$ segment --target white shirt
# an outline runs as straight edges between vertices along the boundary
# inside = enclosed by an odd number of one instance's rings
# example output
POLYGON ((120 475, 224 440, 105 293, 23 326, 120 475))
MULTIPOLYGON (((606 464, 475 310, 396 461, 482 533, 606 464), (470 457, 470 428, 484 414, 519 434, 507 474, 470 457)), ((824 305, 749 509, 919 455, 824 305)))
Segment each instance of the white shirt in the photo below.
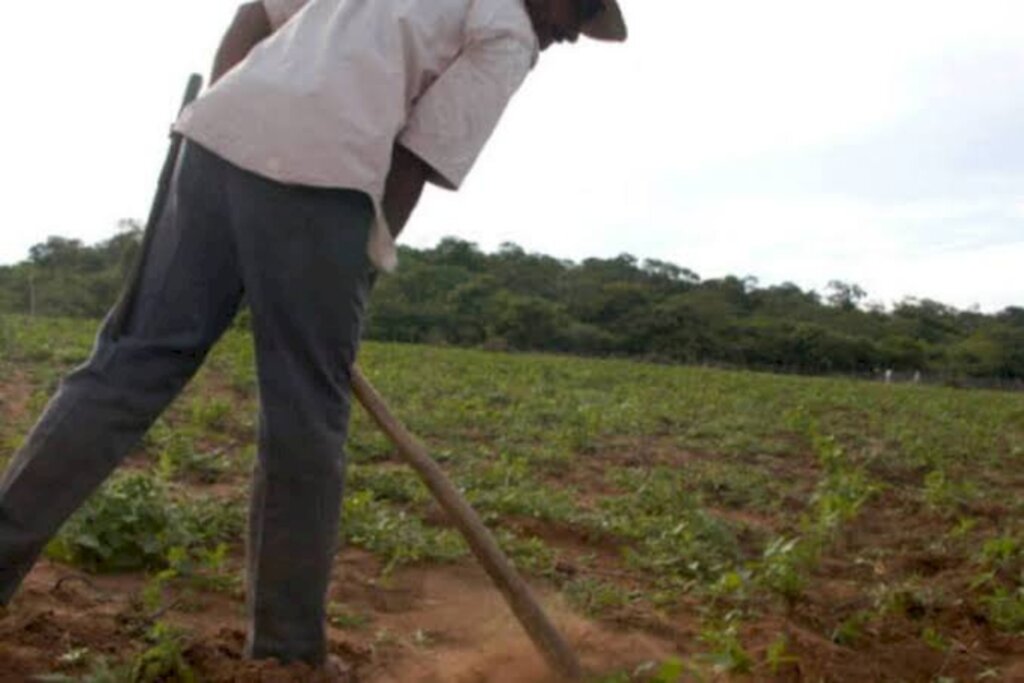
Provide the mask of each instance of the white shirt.
POLYGON ((174 129, 241 168, 283 183, 353 189, 367 193, 374 200, 378 217, 368 247, 371 260, 379 269, 392 270, 397 262, 394 242, 379 210, 396 140, 433 168, 438 183, 454 189, 460 186, 495 127, 508 102, 535 63, 540 49, 522 0, 262 0, 275 31, 182 114, 174 129))

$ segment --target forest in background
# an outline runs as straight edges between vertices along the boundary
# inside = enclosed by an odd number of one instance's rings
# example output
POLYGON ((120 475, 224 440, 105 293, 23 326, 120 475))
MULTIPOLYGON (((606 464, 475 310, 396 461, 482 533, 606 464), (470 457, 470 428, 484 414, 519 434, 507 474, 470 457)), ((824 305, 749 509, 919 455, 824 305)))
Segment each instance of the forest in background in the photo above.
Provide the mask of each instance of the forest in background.
MULTIPOLYGON (((449 237, 430 249, 400 248, 400 269, 376 283, 366 337, 377 340, 625 357, 690 364, 709 364, 803 374, 877 374, 889 370, 907 377, 920 373, 931 379, 953 383, 981 378, 1020 383, 1024 378, 1024 307, 1010 307, 996 314, 957 309, 932 300, 909 298, 889 308, 867 302, 867 293, 855 284, 833 281, 823 294, 790 284, 762 286, 753 278, 703 279, 691 270, 668 262, 623 255, 611 259, 589 258, 577 263, 528 252, 510 243, 486 254, 473 243, 449 237)), ((114 302, 138 252, 142 234, 137 224, 126 220, 116 236, 94 245, 55 236, 32 248, 25 262, 0 267, 0 313, 100 318, 114 302)))

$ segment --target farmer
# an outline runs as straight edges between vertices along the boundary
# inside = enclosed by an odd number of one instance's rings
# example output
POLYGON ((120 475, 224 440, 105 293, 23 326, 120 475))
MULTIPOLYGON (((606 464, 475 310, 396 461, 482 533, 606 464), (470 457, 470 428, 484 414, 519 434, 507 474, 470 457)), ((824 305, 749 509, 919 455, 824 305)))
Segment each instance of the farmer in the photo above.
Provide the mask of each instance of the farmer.
POLYGON ((66 378, 0 482, 0 605, 7 604, 53 533, 110 474, 195 373, 246 297, 252 313, 261 404, 258 458, 254 469, 247 552, 248 657, 325 664, 325 597, 337 543, 344 470, 343 450, 350 407, 349 372, 355 358, 372 278, 396 266, 394 241, 417 203, 426 182, 453 189, 461 185, 509 101, 535 63, 540 50, 583 34, 606 40, 625 40, 626 28, 616 0, 265 0, 242 5, 218 52, 213 69, 214 86, 183 113, 174 127, 187 138, 128 309, 107 317, 89 360, 66 378))

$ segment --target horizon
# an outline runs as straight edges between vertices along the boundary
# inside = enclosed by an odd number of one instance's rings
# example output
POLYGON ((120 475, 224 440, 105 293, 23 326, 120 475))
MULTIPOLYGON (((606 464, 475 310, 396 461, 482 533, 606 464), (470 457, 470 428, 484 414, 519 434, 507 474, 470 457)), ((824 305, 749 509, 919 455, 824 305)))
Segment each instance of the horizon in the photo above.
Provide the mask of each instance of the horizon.
MULTIPOLYGON (((406 248, 421 251, 437 249, 443 241, 455 240, 467 243, 486 256, 493 256, 510 247, 522 250, 526 255, 553 258, 572 267, 580 267, 587 261, 593 259, 609 260, 624 257, 632 258, 636 267, 642 269, 649 262, 654 261, 677 267, 683 272, 696 276, 696 284, 700 284, 732 278, 743 282, 748 291, 766 290, 774 287, 791 285, 799 287, 803 292, 815 295, 821 299, 822 305, 826 305, 828 292, 833 282, 862 289, 859 283, 839 280, 830 282, 821 288, 806 288, 790 280, 765 284, 753 276, 742 276, 733 272, 709 278, 684 264, 626 252, 607 257, 590 255, 574 258, 559 258, 552 255, 527 249, 514 242, 507 242, 487 249, 478 244, 454 235, 442 237, 433 245, 418 245, 400 244, 399 249, 406 248)), ((976 306, 961 308, 947 302, 927 297, 907 296, 891 302, 876 301, 868 291, 864 291, 864 296, 854 303, 855 307, 862 311, 880 310, 887 314, 893 313, 896 307, 903 304, 914 305, 930 302, 949 308, 958 313, 982 313, 988 316, 994 316, 1014 309, 1021 310, 1024 306, 1013 304, 991 311, 982 311, 976 306)), ((124 224, 108 237, 89 243, 82 242, 83 247, 94 248, 130 230, 132 226, 124 224)), ((31 255, 27 254, 21 261, 5 264, 0 264, 0 268, 23 265, 29 262, 31 255)), ((60 235, 52 235, 47 238, 75 239, 60 235)), ((145 227, 141 222, 136 222, 140 230, 145 227)), ((403 260, 399 253, 399 269, 403 260)))

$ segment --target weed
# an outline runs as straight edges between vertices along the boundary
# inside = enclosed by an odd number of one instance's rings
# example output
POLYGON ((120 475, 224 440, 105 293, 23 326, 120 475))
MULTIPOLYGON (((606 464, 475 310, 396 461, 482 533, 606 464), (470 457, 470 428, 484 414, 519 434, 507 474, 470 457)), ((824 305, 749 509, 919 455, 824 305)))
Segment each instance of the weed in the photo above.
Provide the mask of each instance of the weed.
POLYGON ((600 502, 600 510, 583 521, 593 529, 632 540, 635 545, 624 552, 631 565, 669 577, 693 578, 709 582, 716 580, 721 573, 735 567, 740 559, 739 545, 729 525, 701 508, 699 497, 685 488, 683 473, 665 468, 656 468, 650 471, 631 469, 613 471, 611 478, 619 486, 629 490, 625 495, 607 498, 600 502))
POLYGON ((566 492, 551 489, 537 482, 530 473, 530 464, 526 459, 503 456, 491 465, 473 468, 468 475, 459 479, 466 492, 468 501, 482 513, 485 518, 491 521, 506 515, 523 516, 549 521, 567 520, 575 514, 575 507, 570 496, 566 492))
POLYGON ((1024 566, 1024 538, 1011 534, 1005 534, 985 541, 983 545, 978 559, 984 567, 1003 572, 1011 573, 1020 567, 1024 566))
POLYGON ((129 474, 115 479, 91 498, 89 502, 65 524, 59 535, 49 546, 47 551, 50 557, 97 572, 161 568, 165 563, 167 552, 171 547, 182 544, 184 533, 180 518, 176 516, 163 487, 153 478, 140 474, 129 474))
POLYGON ((232 410, 231 404, 222 399, 216 398, 204 399, 200 398, 192 401, 189 405, 188 410, 190 420, 193 425, 203 431, 207 430, 216 432, 225 430, 232 410))
POLYGON ((502 549, 509 557, 519 570, 536 575, 549 576, 553 574, 557 557, 555 551, 545 544, 543 540, 535 537, 524 538, 506 529, 498 529, 495 535, 502 549))
POLYGON ((134 683, 130 664, 112 665, 106 657, 99 657, 91 661, 88 673, 81 676, 73 677, 66 674, 46 674, 33 677, 31 680, 37 683, 134 683))
POLYGON ((744 648, 739 637, 739 625, 738 614, 730 613, 720 620, 714 620, 703 627, 698 638, 709 650, 701 654, 699 658, 711 665, 715 672, 721 674, 741 674, 750 673, 754 665, 754 659, 744 648))
POLYGON ((783 633, 766 648, 765 655, 765 663, 772 674, 779 674, 784 668, 795 665, 799 663, 799 658, 789 652, 789 640, 783 633))
POLYGON ((758 583, 792 603, 803 594, 809 579, 807 572, 814 560, 810 546, 798 538, 789 538, 781 537, 772 541, 765 549, 760 563, 755 566, 755 576, 758 583))
POLYGON ((182 434, 177 434, 165 441, 158 457, 158 470, 165 479, 173 479, 181 477, 187 477, 202 483, 212 483, 218 480, 227 468, 223 452, 219 450, 205 453, 196 450, 191 439, 182 434))
POLYGON ((570 581, 563 589, 565 596, 574 607, 589 616, 596 617, 621 609, 630 603, 636 597, 627 593, 618 585, 592 578, 581 578, 570 581))
POLYGON ((47 555, 53 559, 78 566, 93 572, 115 572, 139 570, 158 570, 166 568, 173 549, 180 548, 204 557, 204 553, 223 554, 223 550, 215 550, 217 544, 236 538, 242 527, 242 512, 236 508, 210 499, 196 499, 178 503, 171 499, 165 486, 159 480, 141 473, 130 473, 117 476, 101 489, 66 523, 57 536, 47 547, 47 555))
POLYGON ((1024 584, 1014 590, 999 587, 991 594, 982 598, 982 602, 986 609, 986 616, 995 627, 1003 631, 1016 634, 1024 634, 1024 584))
POLYGON ((810 434, 814 448, 825 474, 819 482, 811 499, 813 513, 806 524, 819 541, 831 539, 843 524, 855 518, 864 504, 881 489, 878 485, 871 481, 866 471, 852 463, 845 450, 834 436, 819 434, 816 426, 812 426, 810 434))
POLYGON ((395 503, 404 503, 423 502, 429 499, 429 492, 415 474, 410 469, 378 466, 373 467, 355 464, 348 467, 347 476, 348 487, 352 492, 361 491, 370 492, 377 500, 385 500, 395 503))
POLYGON ((167 561, 168 567, 162 574, 167 578, 182 581, 195 590, 209 590, 228 593, 236 591, 239 587, 239 577, 233 572, 227 571, 226 560, 229 547, 223 543, 213 548, 199 548, 192 550, 178 546, 169 550, 167 561))
POLYGON ((939 652, 948 652, 950 645, 949 640, 933 627, 929 626, 924 628, 921 634, 922 641, 931 648, 939 652))
POLYGON ((914 620, 922 620, 928 615, 941 609, 948 604, 948 598, 940 588, 921 580, 919 577, 913 576, 895 583, 878 585, 872 592, 874 607, 879 615, 902 615, 914 620))
POLYGON ((361 612, 352 611, 343 606, 336 603, 332 603, 327 607, 328 621, 332 626, 346 630, 353 631, 361 631, 366 629, 372 622, 372 616, 361 612))
POLYGON ((833 631, 830 639, 835 643, 847 647, 853 647, 860 641, 864 634, 864 628, 871 618, 871 613, 866 611, 858 611, 853 614, 838 624, 833 631))
POLYGON ((130 678, 133 683, 159 683, 163 681, 175 681, 179 683, 198 683, 198 677, 186 661, 183 653, 184 633, 163 623, 157 623, 149 632, 150 647, 135 659, 132 664, 130 678))
POLYGON ((731 462, 718 458, 696 461, 687 465, 688 476, 709 499, 726 507, 740 509, 750 508, 757 509, 769 509, 777 501, 780 494, 780 487, 767 473, 745 464, 731 462))
POLYGON ((382 556, 386 563, 384 573, 388 573, 397 566, 426 560, 437 561, 452 561, 466 555, 467 549, 460 536, 452 530, 429 527, 419 518, 376 499, 371 492, 363 491, 354 493, 346 497, 343 529, 346 539, 351 543, 382 556))
POLYGON ((927 505, 933 510, 952 513, 967 503, 977 498, 979 494, 976 487, 971 482, 960 479, 951 478, 944 469, 936 469, 927 474, 924 481, 923 498, 927 505))

